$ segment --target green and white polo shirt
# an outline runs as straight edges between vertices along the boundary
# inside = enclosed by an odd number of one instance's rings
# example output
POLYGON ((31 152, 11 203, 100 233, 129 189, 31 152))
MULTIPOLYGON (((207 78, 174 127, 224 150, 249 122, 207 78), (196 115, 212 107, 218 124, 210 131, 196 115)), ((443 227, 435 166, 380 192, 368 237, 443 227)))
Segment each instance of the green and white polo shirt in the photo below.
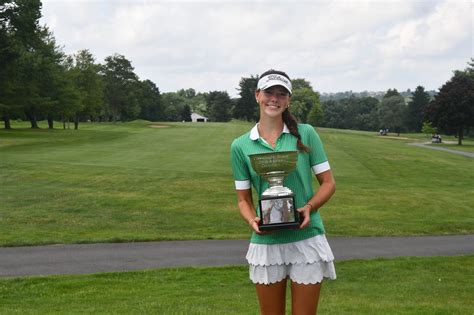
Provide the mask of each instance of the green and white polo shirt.
MULTIPOLYGON (((297 150, 297 138, 290 133, 286 125, 283 131, 277 141, 274 149, 263 139, 259 135, 256 124, 250 131, 234 140, 231 146, 231 161, 233 174, 235 182, 235 186, 237 190, 244 190, 254 188, 259 197, 269 186, 269 182, 256 174, 251 165, 249 155, 260 153, 287 151, 293 151, 297 150)), ((299 151, 296 169, 285 177, 284 181, 284 185, 292 190, 295 195, 295 204, 297 208, 303 207, 314 194, 312 182, 313 174, 319 174, 330 169, 330 167, 320 137, 312 126, 307 124, 298 124, 298 128, 303 143, 312 150, 308 153, 299 151)), ((253 233, 251 240, 252 243, 266 244, 274 244, 294 242, 325 233, 324 227, 318 210, 311 213, 311 223, 307 228, 299 230, 279 230, 270 234, 260 235, 253 233)))

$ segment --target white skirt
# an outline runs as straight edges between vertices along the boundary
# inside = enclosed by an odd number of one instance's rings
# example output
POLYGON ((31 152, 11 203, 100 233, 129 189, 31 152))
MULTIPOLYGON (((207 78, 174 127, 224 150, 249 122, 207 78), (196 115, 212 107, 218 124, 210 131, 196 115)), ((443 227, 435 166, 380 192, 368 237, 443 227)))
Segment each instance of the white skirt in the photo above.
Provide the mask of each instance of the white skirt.
POLYGON ((270 284, 278 282, 288 277, 294 282, 302 284, 310 284, 321 283, 323 278, 336 279, 336 274, 333 261, 334 257, 325 235, 317 235, 317 236, 297 242, 281 244, 258 244, 250 243, 246 257, 249 264, 249 271, 250 279, 253 283, 264 284, 270 284))

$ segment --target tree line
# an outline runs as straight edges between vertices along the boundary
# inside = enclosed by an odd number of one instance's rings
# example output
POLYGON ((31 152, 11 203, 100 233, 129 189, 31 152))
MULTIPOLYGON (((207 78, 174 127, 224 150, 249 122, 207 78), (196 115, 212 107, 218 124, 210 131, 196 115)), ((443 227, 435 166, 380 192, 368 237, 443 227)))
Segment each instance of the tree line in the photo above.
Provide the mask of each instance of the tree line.
POLYGON ((464 71, 456 70, 451 78, 434 95, 429 91, 425 91, 424 86, 419 86, 409 95, 402 95, 395 89, 389 89, 380 100, 372 96, 358 97, 349 94, 346 98, 328 99, 322 102, 322 115, 318 122, 319 126, 344 129, 373 130, 388 129, 397 133, 404 132, 420 132, 424 130, 430 130, 435 133, 440 132, 448 134, 454 134, 458 139, 458 143, 462 145, 462 139, 474 125, 474 59, 471 60, 464 71))
POLYGON ((213 91, 206 93, 197 93, 192 89, 181 90, 174 93, 161 93, 155 83, 149 80, 141 80, 135 72, 131 62, 124 55, 116 54, 106 57, 103 63, 97 63, 94 56, 87 48, 67 56, 57 44, 51 31, 39 23, 42 5, 41 0, 17 0, 13 1, 0 1, 0 115, 6 129, 11 129, 11 119, 30 120, 32 128, 38 128, 38 120, 47 120, 49 128, 54 128, 54 121, 62 121, 64 126, 71 121, 77 129, 81 121, 128 121, 136 119, 144 119, 154 121, 190 121, 192 110, 204 112, 214 121, 226 121, 231 119, 229 110, 233 103, 227 92, 213 91))
MULTIPOLYGON (((322 102, 330 100, 339 100, 348 98, 352 97, 361 98, 368 97, 372 97, 376 98, 380 100, 386 95, 386 91, 369 91, 355 92, 351 90, 350 91, 338 92, 326 93, 328 92, 323 92, 320 97, 322 102)), ((399 91, 400 95, 407 99, 411 98, 414 91, 409 88, 405 91, 399 91)), ((432 90, 425 91, 433 98, 437 91, 432 90)))
MULTIPOLYGON (((232 99, 226 91, 212 91, 198 94, 192 87, 174 92, 161 93, 155 83, 149 80, 141 80, 135 72, 131 62, 124 55, 116 54, 106 57, 102 63, 97 62, 90 50, 84 49, 67 56, 57 44, 51 30, 39 23, 42 5, 40 0, 2 0, 0 6, 0 113, 6 129, 11 128, 10 120, 15 119, 29 120, 32 128, 38 128, 38 120, 47 120, 49 128, 54 128, 54 121, 63 121, 63 129, 70 120, 77 129, 81 121, 128 121, 136 119, 155 121, 190 121, 192 111, 207 116, 211 121, 224 122, 236 119, 254 121, 258 120, 258 106, 255 100, 255 89, 259 74, 242 77, 237 88, 239 96, 232 99)), ((460 141, 474 124, 473 94, 474 90, 473 58, 465 71, 455 71, 453 77, 435 94, 419 86, 413 91, 399 92, 395 89, 386 91, 383 96, 364 93, 343 92, 330 95, 317 93, 308 81, 302 78, 293 79, 293 92, 290 110, 299 121, 323 127, 365 130, 389 129, 396 132, 410 131, 418 132, 427 124, 445 132, 458 134, 460 141)))
POLYGON ((374 97, 356 97, 352 96, 338 100, 328 100, 322 103, 323 111, 324 114, 319 125, 326 127, 345 129, 368 130, 388 129, 395 132, 409 131, 420 132, 424 118, 424 111, 431 100, 430 95, 426 92, 422 86, 418 86, 411 96, 408 100, 404 97, 395 89, 389 89, 383 96, 381 100, 374 97))
MULTIPOLYGON (((256 118, 258 113, 254 94, 257 77, 243 78, 240 87, 241 98, 231 98, 226 91, 212 91, 198 94, 193 88, 183 89, 176 92, 162 93, 152 80, 141 80, 135 72, 131 62, 124 55, 116 54, 106 57, 102 63, 98 63, 92 53, 85 48, 72 55, 66 55, 57 44, 51 30, 39 23, 42 5, 41 0, 0 1, 0 114, 6 129, 11 129, 11 119, 29 120, 32 128, 38 128, 38 120, 47 120, 49 128, 54 128, 54 121, 62 121, 65 129, 66 123, 73 122, 76 130, 82 121, 128 121, 136 119, 144 119, 152 121, 190 121, 193 110, 206 116, 212 121, 226 122, 234 118, 251 120, 256 118)), ((297 116, 304 120, 311 108, 318 105, 318 95, 304 79, 294 81, 299 88, 294 91, 294 107, 297 116)))

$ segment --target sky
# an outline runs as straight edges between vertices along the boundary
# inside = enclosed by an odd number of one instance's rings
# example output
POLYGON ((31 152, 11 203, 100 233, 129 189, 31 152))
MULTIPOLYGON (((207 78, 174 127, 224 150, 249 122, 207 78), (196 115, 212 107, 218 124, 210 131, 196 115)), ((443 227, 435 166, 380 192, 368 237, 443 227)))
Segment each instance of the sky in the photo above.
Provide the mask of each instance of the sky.
POLYGON ((474 53, 474 0, 352 0, 340 1, 240 0, 174 1, 152 0, 43 0, 41 24, 48 26, 65 53, 72 54, 87 48, 95 57, 97 63, 103 63, 106 57, 118 53, 130 60, 140 80, 152 80, 162 93, 192 88, 198 92, 227 91, 231 97, 237 96, 240 78, 260 74, 269 69, 283 70, 293 78, 303 78, 311 83, 314 90, 323 93, 350 91, 384 91, 395 88, 400 91, 413 90, 420 84, 427 90, 437 90, 452 77, 452 70, 463 70, 474 53))

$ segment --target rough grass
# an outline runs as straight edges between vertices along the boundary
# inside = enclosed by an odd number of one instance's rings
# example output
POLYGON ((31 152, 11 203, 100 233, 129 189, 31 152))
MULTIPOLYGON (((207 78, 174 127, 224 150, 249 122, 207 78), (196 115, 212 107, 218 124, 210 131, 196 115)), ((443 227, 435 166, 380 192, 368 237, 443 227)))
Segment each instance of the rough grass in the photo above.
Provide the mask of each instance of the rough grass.
MULTIPOLYGON (((73 276, 59 276, 5 279, 0 279, 0 314, 258 314, 258 306, 254 285, 249 282, 247 267, 233 267, 165 269, 149 271, 73 276)), ((319 313, 328 314, 471 314, 474 307, 473 292, 474 270, 474 256, 460 256, 456 257, 407 258, 347 261, 336 263, 338 280, 324 282, 320 300, 319 313)), ((291 309, 288 293, 287 310, 291 309)))

